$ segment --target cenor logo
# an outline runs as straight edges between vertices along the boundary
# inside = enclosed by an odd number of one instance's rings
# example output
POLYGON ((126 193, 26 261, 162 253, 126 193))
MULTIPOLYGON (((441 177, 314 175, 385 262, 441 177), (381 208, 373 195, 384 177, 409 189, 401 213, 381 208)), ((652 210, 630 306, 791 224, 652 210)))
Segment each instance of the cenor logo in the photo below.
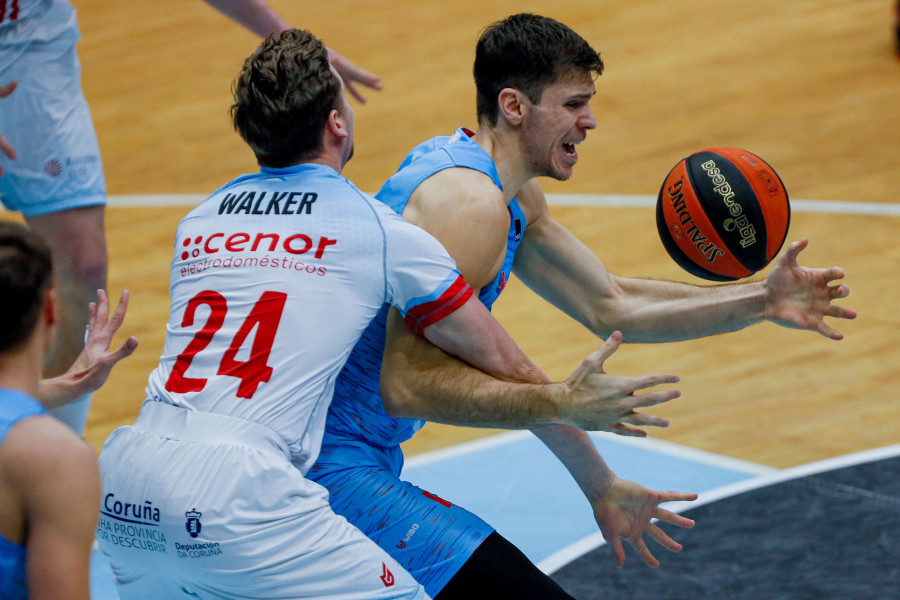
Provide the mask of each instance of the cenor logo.
POLYGON ((276 233, 260 233, 236 232, 232 233, 218 232, 206 236, 200 235, 187 237, 181 241, 182 250, 181 255, 182 260, 198 257, 202 254, 210 255, 223 251, 235 253, 246 252, 274 252, 281 251, 296 255, 302 255, 315 248, 314 255, 316 259, 322 258, 328 246, 335 245, 338 240, 320 236, 316 242, 309 235, 298 233, 287 236, 283 236, 276 233))

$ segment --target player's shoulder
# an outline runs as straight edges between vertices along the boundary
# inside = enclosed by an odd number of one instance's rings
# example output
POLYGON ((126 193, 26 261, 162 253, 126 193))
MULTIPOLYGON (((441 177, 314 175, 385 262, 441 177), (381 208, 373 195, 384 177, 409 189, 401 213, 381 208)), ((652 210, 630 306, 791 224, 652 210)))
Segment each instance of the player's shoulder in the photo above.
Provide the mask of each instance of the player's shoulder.
POLYGON ((91 446, 58 420, 46 414, 40 414, 24 418, 11 427, 0 449, 0 466, 7 478, 14 481, 33 482, 40 480, 56 485, 76 484, 85 479, 84 473, 97 470, 97 454, 91 446))
POLYGON ((447 205, 459 208, 465 207, 469 210, 483 211, 487 214, 505 214, 505 199, 503 190, 496 185, 490 176, 480 171, 464 167, 452 167, 436 173, 423 182, 413 193, 411 200, 423 204, 436 204, 447 205))

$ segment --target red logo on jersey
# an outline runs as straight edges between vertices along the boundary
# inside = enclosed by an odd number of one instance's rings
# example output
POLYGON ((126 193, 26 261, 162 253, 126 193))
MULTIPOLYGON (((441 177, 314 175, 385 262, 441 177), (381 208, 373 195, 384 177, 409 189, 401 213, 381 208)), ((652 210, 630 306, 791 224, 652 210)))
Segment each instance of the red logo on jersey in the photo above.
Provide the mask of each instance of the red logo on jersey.
POLYGON ((497 288, 498 292, 502 292, 502 291, 505 287, 507 283, 505 272, 501 272, 500 277, 497 288))
POLYGON ((443 499, 436 495, 426 491, 423 491, 423 495, 428 498, 448 508, 454 506, 450 502, 443 499))
POLYGON ((236 232, 228 234, 221 232, 208 235, 205 239, 202 235, 184 238, 181 243, 184 249, 181 254, 182 260, 199 257, 201 253, 214 254, 223 249, 231 253, 250 252, 272 252, 281 251, 296 255, 305 254, 315 247, 314 257, 318 260, 322 258, 328 246, 337 244, 337 240, 321 236, 316 243, 309 235, 298 233, 282 238, 278 233, 258 233, 254 235, 244 232, 236 232))
POLYGON ((383 562, 383 574, 381 575, 381 579, 386 587, 391 587, 394 583, 394 577, 390 570, 387 567, 383 562))

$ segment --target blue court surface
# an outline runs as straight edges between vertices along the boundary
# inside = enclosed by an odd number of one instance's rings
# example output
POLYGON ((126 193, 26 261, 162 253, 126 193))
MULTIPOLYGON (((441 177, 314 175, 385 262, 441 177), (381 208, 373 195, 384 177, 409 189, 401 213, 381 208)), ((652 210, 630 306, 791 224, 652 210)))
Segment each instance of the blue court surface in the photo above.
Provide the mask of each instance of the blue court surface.
MULTIPOLYGON (((678 556, 648 542, 663 567, 651 571, 628 546, 626 568, 617 570, 582 493, 556 458, 530 432, 512 432, 410 458, 404 468, 404 478, 483 517, 577 598, 704 598, 703 590, 727 591, 740 564, 727 555, 726 583, 696 583, 704 578, 693 571, 718 573, 714 540, 722 539, 748 556, 758 542, 745 537, 754 533, 768 539, 786 539, 785 530, 770 532, 769 510, 791 520, 787 527, 800 528, 805 520, 811 531, 830 531, 827 537, 841 534, 823 524, 829 502, 846 517, 858 522, 852 511, 869 509, 874 501, 882 511, 867 534, 886 536, 878 530, 890 527, 893 548, 900 548, 896 538, 900 523, 900 478, 895 478, 891 491, 871 490, 872 485, 860 485, 852 476, 832 475, 826 483, 821 473, 865 473, 867 465, 870 479, 882 469, 878 462, 900 456, 900 445, 787 470, 778 470, 651 439, 637 439, 604 434, 590 434, 607 462, 617 474, 652 489, 698 492, 701 499, 692 503, 671 503, 667 507, 697 520, 694 530, 668 529, 669 534, 686 546, 678 556), (742 521, 727 512, 705 518, 704 509, 733 505, 736 512, 754 519, 745 532, 734 535, 721 530, 742 521), (755 501, 762 513, 758 515, 741 504, 743 498, 753 496, 754 490, 764 490, 755 501), (811 514, 799 516, 792 503, 817 506, 811 514), (848 498, 863 498, 868 504, 841 505, 848 498), (642 583, 649 579, 664 587, 652 590, 642 583), (689 571, 686 581, 671 579, 689 571), (621 593, 609 587, 614 578, 621 593), (785 505, 776 507, 773 498, 785 505)), ((95 550, 92 568, 92 599, 117 600, 109 568, 100 552, 95 550)), ((748 566, 758 577, 771 582, 774 574, 763 556, 762 563, 748 566)), ((835 544, 834 539, 808 539, 820 557, 823 545, 835 544)), ((800 591, 783 596, 778 594, 755 597, 830 597, 825 593, 806 596, 800 591)), ((895 562, 896 590, 900 598, 900 562, 895 562)), ((778 559, 790 567, 792 554, 778 559)), ((741 597, 730 592, 723 597, 741 597)), ((888 572, 886 582, 895 576, 888 572)), ((857 591, 853 598, 864 598, 857 591)))

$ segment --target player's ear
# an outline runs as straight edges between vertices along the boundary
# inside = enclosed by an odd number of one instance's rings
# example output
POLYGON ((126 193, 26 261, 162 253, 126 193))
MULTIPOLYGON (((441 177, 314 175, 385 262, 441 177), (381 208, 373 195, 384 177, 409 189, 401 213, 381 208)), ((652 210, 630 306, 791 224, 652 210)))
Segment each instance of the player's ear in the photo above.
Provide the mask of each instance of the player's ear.
POLYGON ((349 135, 349 131, 348 124, 344 115, 343 115, 336 109, 332 109, 329 114, 326 124, 326 131, 336 138, 343 139, 349 135))
POLYGON ((529 101, 522 92, 513 88, 504 88, 498 95, 498 102, 500 115, 513 126, 518 126, 524 118, 530 105, 529 101))

